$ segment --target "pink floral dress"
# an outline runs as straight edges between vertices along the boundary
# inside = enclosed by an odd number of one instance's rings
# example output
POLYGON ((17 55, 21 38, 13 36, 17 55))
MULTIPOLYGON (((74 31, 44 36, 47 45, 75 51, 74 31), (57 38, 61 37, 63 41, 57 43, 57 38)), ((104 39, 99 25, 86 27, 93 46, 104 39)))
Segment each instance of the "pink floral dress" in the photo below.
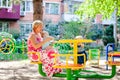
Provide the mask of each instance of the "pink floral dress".
MULTIPOLYGON (((54 73, 55 74, 55 73, 59 73, 62 72, 62 69, 59 69, 59 68, 53 68, 52 66, 54 65, 54 62, 53 59, 54 59, 54 56, 52 56, 51 54, 57 53, 57 51, 55 49, 51 49, 47 51, 46 50, 42 50, 42 48, 41 47, 36 49, 32 46, 31 42, 28 37, 27 45, 28 44, 28 51, 35 51, 35 52, 40 52, 40 58, 43 65, 43 70, 46 74, 48 77, 52 77, 54 73)), ((28 55, 28 56, 32 61, 37 61, 38 59, 37 59, 38 57, 33 54, 33 55, 28 55), (34 56, 33 55, 34 55, 34 56)), ((36 41, 38 43, 38 42, 41 42, 43 39, 42 37, 39 36, 36 36, 36 41)), ((62 64, 59 61, 58 64, 62 64)), ((34 33, 31 33, 31 34, 34 34, 34 33)), ((31 36, 31 35, 30 36, 31 36)))

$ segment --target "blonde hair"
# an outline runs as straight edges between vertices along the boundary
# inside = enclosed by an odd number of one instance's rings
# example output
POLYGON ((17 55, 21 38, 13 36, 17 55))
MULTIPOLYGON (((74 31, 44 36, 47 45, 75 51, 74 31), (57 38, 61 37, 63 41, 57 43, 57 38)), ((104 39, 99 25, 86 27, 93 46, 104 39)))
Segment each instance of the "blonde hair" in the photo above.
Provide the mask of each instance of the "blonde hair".
POLYGON ((81 36, 76 36, 75 39, 83 39, 83 37, 81 36))
POLYGON ((34 30, 38 27, 35 25, 42 25, 43 27, 43 22, 39 20, 35 20, 32 24, 32 29, 34 30))

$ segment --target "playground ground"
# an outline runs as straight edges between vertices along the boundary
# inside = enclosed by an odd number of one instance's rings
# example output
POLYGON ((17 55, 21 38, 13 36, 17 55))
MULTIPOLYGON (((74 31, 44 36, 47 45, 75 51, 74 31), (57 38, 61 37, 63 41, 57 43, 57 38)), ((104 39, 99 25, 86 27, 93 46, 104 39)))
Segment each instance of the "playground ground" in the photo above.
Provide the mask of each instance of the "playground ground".
MULTIPOLYGON (((28 60, 25 60, 21 61, 0 61, 0 80, 49 80, 48 78, 40 76, 38 72, 38 68, 37 64, 30 64, 30 61, 28 60)), ((104 60, 101 60, 100 63, 101 67, 100 65, 100 68, 96 68, 90 67, 87 66, 87 69, 94 70, 100 73, 108 73, 109 75, 110 71, 111 70, 105 71, 105 67, 104 60)), ((120 67, 117 67, 117 74, 111 79, 78 79, 81 80, 120 80, 120 70, 119 72, 120 67)), ((64 78, 53 78, 53 80, 67 80, 64 78)))

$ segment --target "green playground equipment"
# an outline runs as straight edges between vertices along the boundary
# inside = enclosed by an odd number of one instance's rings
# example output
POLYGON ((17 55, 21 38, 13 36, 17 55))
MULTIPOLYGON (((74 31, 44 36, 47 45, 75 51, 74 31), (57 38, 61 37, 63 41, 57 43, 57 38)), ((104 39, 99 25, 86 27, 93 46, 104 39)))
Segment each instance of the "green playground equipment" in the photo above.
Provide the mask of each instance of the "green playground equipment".
MULTIPOLYGON (((117 63, 112 64, 111 62, 107 62, 108 65, 112 66, 111 74, 103 74, 102 72, 102 74, 95 72, 97 71, 87 70, 82 69, 86 67, 85 55, 83 54, 77 54, 78 50, 77 52, 77 44, 80 43, 90 43, 95 41, 85 39, 75 40, 71 39, 73 40, 60 40, 56 43, 72 43, 74 45, 73 48, 73 54, 67 53, 69 54, 54 54, 55 58, 55 65, 52 67, 66 69, 66 73, 59 73, 52 75, 55 77, 67 78, 67 80, 78 80, 78 78, 89 78, 104 79, 109 79, 115 76, 116 72, 116 66, 119 66, 120 64, 119 62, 119 64, 117 63), (65 56, 66 57, 66 61, 65 64, 58 65, 56 61, 56 58, 61 56, 65 56), (77 57, 79 56, 83 56, 84 58, 84 64, 77 64, 77 57), (72 56, 74 59, 73 63, 69 63, 69 58, 72 56)), ((33 62, 35 61, 31 61, 32 64, 38 64, 38 70, 40 74, 41 75, 45 77, 46 75, 44 71, 43 73, 42 63, 41 61, 35 62, 37 61, 33 62)), ((93 49, 91 53, 91 55, 96 56, 100 56, 95 54, 93 54, 97 52, 99 55, 99 50, 95 49, 93 49)), ((35 52, 27 52, 30 54, 34 53, 35 55, 35 52)), ((38 52, 37 53, 38 55, 38 52)))
POLYGON ((99 67, 100 55, 100 50, 98 49, 89 49, 89 62, 92 64, 98 64, 99 67))
POLYGON ((23 40, 23 39, 19 42, 14 39, 11 34, 4 32, 0 32, 0 60, 11 60, 26 59, 27 58, 27 54, 24 53, 27 53, 27 49, 26 51, 27 48, 25 40, 23 40))

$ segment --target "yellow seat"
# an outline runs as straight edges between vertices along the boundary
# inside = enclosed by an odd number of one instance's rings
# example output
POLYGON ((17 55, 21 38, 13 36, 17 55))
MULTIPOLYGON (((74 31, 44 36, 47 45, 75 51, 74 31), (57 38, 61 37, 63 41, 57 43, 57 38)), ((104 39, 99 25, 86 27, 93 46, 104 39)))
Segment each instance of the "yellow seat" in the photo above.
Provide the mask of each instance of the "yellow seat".
POLYGON ((35 54, 37 56, 37 60, 35 61, 33 61, 32 58, 30 63, 35 64, 41 64, 42 62, 40 60, 40 53, 38 52, 33 51, 29 51, 28 54, 29 57, 31 54, 35 54))
POLYGON ((68 68, 76 70, 74 69, 80 69, 84 68, 86 63, 85 58, 86 58, 84 54, 76 54, 78 55, 70 54, 54 54, 55 57, 54 60, 55 65, 52 66, 55 68, 68 68), (82 56, 84 57, 84 64, 78 64, 72 63, 72 64, 68 62, 70 57, 71 56, 75 57, 82 56), (62 56, 66 57, 66 63, 64 64, 57 64, 57 58, 59 57, 62 56))
POLYGON ((111 65, 113 65, 120 66, 120 61, 116 61, 114 60, 113 62, 113 57, 120 57, 120 52, 110 52, 108 55, 108 62, 107 60, 106 64, 111 65))
POLYGON ((107 55, 110 57, 111 56, 112 57, 117 56, 115 57, 120 57, 120 52, 111 52, 107 55))
POLYGON ((55 65, 52 67, 57 68, 67 68, 76 69, 80 69, 85 67, 81 64, 69 64, 67 65, 55 65))
POLYGON ((40 61, 32 61, 29 63, 34 64, 42 64, 42 62, 40 61))
POLYGON ((113 65, 120 66, 120 61, 108 61, 105 63, 111 66, 113 65))

